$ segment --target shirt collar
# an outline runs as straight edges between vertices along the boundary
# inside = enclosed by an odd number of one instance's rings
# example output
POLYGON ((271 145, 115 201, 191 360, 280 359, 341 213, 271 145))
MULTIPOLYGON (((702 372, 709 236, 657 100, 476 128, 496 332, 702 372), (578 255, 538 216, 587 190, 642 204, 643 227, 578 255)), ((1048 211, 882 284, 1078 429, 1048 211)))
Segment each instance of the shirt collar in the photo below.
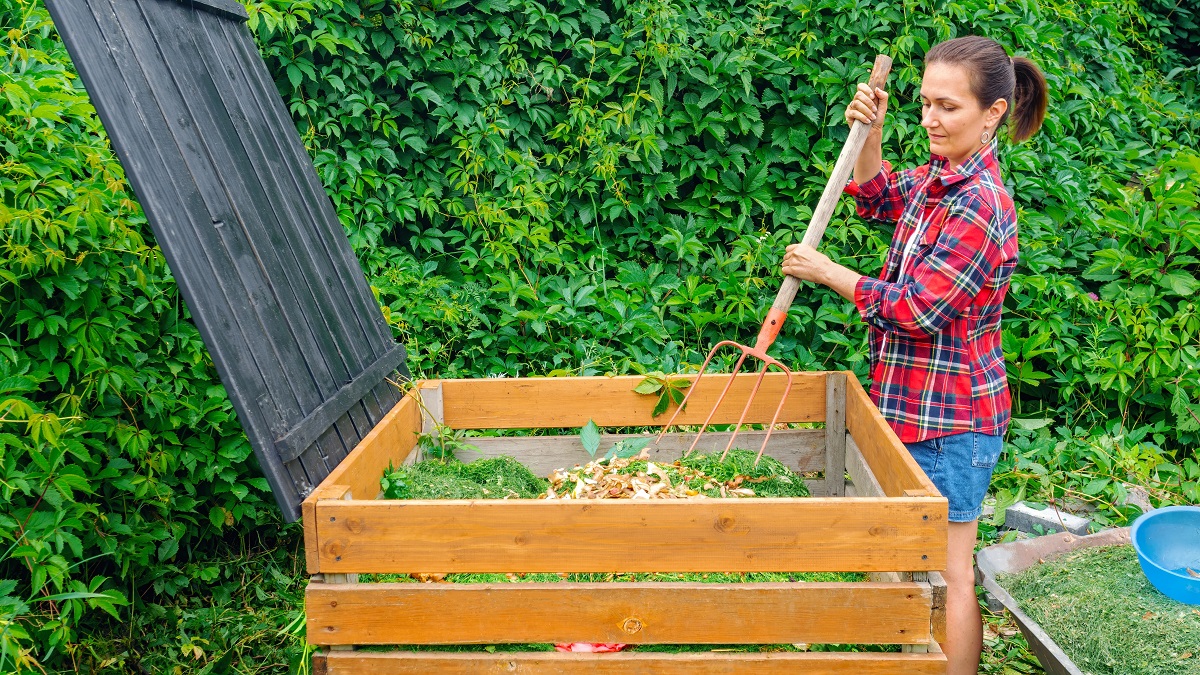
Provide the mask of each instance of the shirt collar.
POLYGON ((986 169, 992 169, 997 167, 997 159, 996 155, 998 143, 998 139, 994 138, 970 157, 953 171, 942 172, 948 162, 948 157, 931 153, 931 164, 935 166, 940 175, 940 179, 943 185, 949 186, 968 179, 986 169))

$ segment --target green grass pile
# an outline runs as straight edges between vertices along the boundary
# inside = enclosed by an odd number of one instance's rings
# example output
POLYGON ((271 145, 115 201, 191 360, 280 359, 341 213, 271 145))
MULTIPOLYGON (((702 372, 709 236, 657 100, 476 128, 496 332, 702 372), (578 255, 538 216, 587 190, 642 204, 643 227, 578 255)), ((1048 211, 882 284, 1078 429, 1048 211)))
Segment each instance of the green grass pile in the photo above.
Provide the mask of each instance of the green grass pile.
POLYGON ((1098 675, 1200 675, 1200 608, 1179 603, 1159 593, 1142 574, 1132 545, 1084 549, 1033 567, 1018 575, 1003 575, 999 581, 1017 600, 1022 610, 1041 626, 1083 672, 1098 675))
POLYGON ((756 497, 808 497, 810 494, 802 477, 792 471, 780 461, 764 454, 755 465, 757 452, 736 448, 730 450, 724 461, 721 460, 721 453, 703 454, 693 454, 677 461, 679 465, 700 471, 719 482, 735 481, 739 476, 744 478, 743 485, 754 490, 756 497))
POLYGON ((503 456, 464 463, 454 460, 427 460, 410 466, 390 467, 380 482, 386 499, 479 499, 535 498, 547 489, 548 481, 538 477, 522 464, 511 457, 503 456))

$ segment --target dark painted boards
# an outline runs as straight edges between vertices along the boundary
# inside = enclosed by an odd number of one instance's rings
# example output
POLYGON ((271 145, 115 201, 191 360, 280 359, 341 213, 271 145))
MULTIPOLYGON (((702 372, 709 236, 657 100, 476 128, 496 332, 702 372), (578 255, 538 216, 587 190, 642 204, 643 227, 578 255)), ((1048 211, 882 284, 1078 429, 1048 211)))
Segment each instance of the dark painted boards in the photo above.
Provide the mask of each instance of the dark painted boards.
POLYGON ((300 502, 396 404, 401 394, 394 382, 408 377, 403 348, 393 341, 346 237, 244 21, 245 12, 235 0, 45 0, 157 238, 287 520, 298 519, 300 502))

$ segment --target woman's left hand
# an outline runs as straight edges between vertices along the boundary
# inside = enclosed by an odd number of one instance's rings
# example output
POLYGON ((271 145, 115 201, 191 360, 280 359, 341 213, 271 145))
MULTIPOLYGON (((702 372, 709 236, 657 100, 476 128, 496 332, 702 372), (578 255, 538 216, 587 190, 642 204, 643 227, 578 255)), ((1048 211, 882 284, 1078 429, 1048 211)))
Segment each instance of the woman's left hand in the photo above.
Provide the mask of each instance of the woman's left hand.
POLYGON ((824 280, 826 273, 833 264, 827 256, 806 244, 799 243, 787 246, 782 266, 783 273, 808 281, 819 283, 826 283, 824 280))

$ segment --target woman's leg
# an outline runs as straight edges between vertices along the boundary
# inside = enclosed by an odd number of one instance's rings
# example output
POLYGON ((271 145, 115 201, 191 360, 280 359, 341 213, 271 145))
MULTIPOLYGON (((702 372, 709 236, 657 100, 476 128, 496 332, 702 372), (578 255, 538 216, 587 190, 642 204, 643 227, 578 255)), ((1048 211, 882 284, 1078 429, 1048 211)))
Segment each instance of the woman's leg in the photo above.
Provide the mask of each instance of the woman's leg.
POLYGON ((965 522, 950 522, 948 530, 948 556, 947 569, 944 575, 947 586, 947 637, 946 644, 941 645, 948 661, 947 675, 977 675, 982 646, 982 619, 975 590, 973 555, 977 534, 977 521, 965 522))

